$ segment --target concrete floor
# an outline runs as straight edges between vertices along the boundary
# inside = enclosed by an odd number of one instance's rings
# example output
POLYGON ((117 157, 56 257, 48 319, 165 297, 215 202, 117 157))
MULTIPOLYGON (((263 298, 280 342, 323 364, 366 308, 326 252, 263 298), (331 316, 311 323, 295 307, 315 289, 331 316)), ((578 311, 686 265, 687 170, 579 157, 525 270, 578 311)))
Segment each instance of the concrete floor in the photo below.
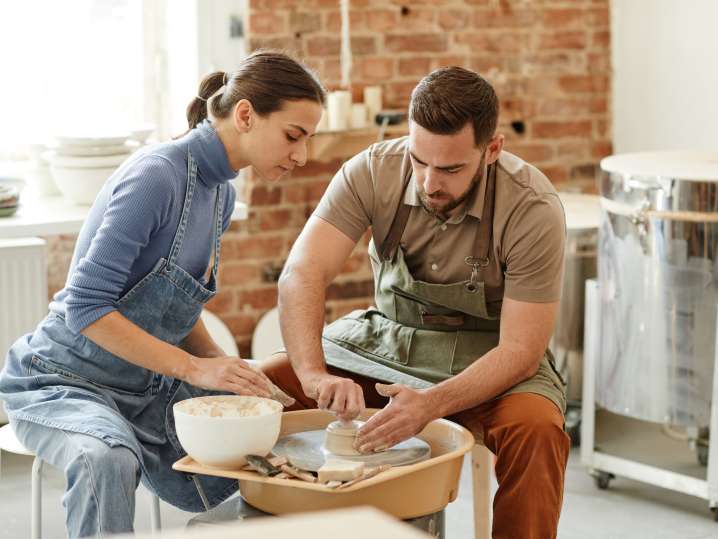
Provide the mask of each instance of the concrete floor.
MULTIPOLYGON (((718 523, 714 522, 705 501, 625 479, 619 478, 613 481, 609 490, 603 491, 596 489, 593 480, 580 465, 578 452, 575 448, 571 454, 568 469, 563 510, 559 528, 559 538, 602 539, 610 538, 693 539, 718 537, 718 523)), ((16 539, 29 537, 30 509, 30 470, 32 459, 3 452, 0 482, 0 539, 16 539)), ((55 470, 47 466, 44 475, 43 516, 43 538, 56 539, 65 537, 61 499, 63 491, 63 477, 55 470)), ((458 499, 446 509, 447 539, 473 538, 473 506, 471 496, 470 469, 466 460, 458 499)), ((184 527, 194 515, 179 510, 162 503, 163 527, 184 527)), ((149 531, 149 494, 140 486, 137 502, 136 530, 149 531)))

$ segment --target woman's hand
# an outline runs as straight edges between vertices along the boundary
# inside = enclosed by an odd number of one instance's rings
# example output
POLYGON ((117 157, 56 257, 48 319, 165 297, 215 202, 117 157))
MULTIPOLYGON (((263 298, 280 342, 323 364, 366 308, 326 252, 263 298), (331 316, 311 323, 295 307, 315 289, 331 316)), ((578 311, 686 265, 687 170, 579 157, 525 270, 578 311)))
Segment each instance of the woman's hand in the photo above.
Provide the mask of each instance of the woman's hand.
POLYGON ((266 378, 251 368, 247 362, 238 357, 227 356, 219 357, 201 357, 190 356, 187 370, 183 380, 193 385, 204 389, 233 392, 239 395, 250 395, 271 398, 271 387, 266 378))

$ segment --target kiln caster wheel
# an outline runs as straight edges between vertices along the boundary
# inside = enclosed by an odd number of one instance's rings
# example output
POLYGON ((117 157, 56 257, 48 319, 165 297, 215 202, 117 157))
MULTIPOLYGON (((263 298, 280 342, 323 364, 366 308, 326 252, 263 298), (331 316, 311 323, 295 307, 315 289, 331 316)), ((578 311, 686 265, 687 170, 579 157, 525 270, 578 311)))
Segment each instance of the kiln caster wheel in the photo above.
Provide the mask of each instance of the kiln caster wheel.
POLYGON ((612 474, 607 472, 597 471, 594 477, 595 482, 597 487, 602 490, 605 490, 609 488, 610 481, 616 477, 612 474))

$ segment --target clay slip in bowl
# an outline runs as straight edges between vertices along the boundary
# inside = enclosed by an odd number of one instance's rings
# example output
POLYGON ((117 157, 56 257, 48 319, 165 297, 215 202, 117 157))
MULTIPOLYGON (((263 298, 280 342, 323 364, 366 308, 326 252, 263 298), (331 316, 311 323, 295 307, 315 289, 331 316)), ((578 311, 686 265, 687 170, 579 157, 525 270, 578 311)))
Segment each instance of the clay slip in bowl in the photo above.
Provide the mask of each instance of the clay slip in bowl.
POLYGON ((230 469, 242 467, 246 463, 246 455, 253 454, 264 456, 272 449, 278 438, 281 424, 283 406, 276 401, 260 397, 228 395, 200 397, 179 402, 173 406, 177 436, 181 445, 194 460, 209 467, 230 469))

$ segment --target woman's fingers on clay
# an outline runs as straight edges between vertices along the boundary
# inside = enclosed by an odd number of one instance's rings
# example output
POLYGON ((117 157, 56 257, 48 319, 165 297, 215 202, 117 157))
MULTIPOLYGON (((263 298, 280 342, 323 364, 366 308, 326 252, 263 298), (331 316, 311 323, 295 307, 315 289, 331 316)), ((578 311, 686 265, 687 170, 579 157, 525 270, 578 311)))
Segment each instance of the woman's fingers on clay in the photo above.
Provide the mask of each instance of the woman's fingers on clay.
POLYGON ((266 392, 270 392, 270 386, 268 380, 263 377, 255 371, 245 363, 244 361, 245 365, 238 364, 238 369, 235 371, 237 375, 248 380, 249 382, 258 387, 263 388, 266 392))
POLYGON ((346 391, 340 386, 335 389, 329 408, 333 412, 341 416, 345 411, 345 407, 347 398, 346 391))

